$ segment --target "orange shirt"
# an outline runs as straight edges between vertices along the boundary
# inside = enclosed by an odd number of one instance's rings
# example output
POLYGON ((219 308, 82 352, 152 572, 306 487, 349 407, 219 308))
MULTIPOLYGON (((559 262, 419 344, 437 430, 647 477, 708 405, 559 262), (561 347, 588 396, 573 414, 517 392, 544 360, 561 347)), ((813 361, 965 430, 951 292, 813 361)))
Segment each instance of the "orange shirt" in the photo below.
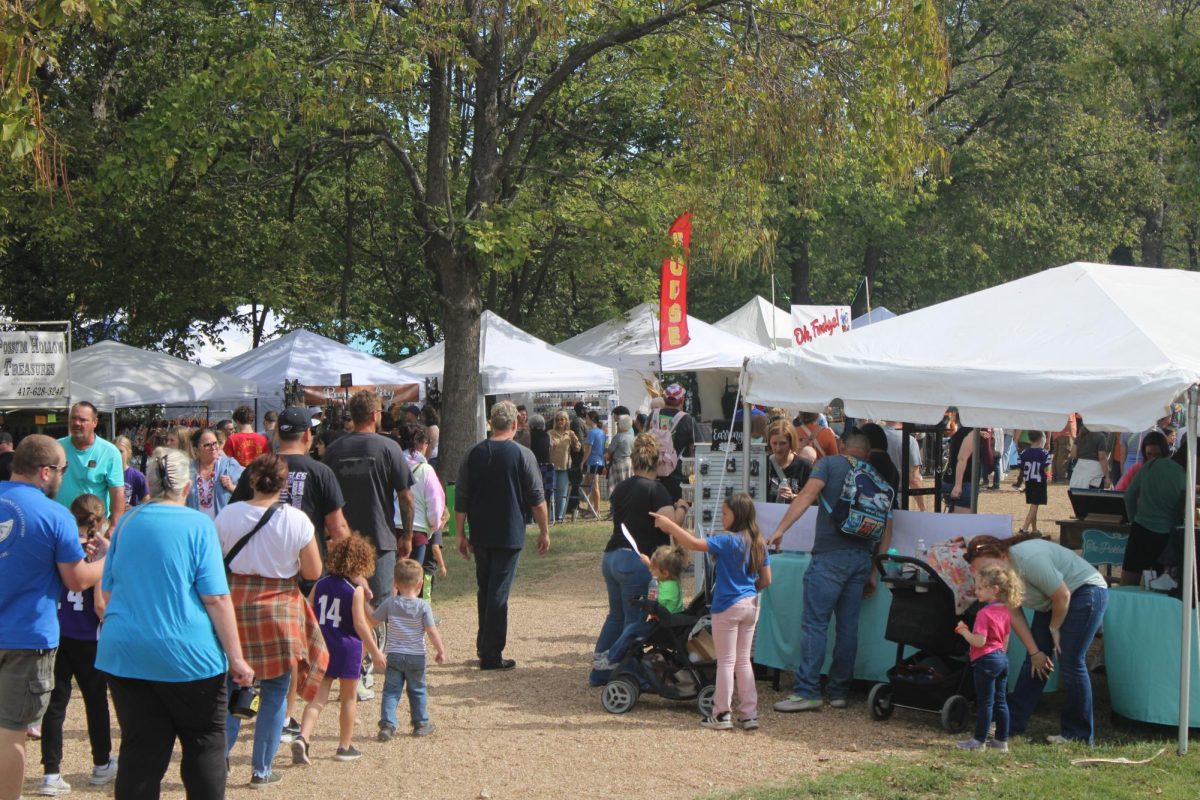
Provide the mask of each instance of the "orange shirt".
POLYGON ((834 432, 827 427, 821 427, 815 422, 808 425, 802 425, 799 429, 802 447, 810 439, 815 439, 818 452, 816 461, 825 455, 839 454, 838 438, 834 432))

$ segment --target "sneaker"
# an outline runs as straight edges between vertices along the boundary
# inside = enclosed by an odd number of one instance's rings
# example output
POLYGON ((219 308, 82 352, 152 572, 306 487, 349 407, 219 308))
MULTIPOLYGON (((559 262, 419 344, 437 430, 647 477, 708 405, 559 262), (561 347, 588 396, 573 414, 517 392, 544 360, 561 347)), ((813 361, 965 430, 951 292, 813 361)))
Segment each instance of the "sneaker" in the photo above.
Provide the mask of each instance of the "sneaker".
POLYGON ((373 667, 365 670, 361 678, 361 682, 363 686, 369 689, 373 688, 375 681, 373 667))
POLYGON ((973 738, 966 740, 957 742, 956 747, 961 750, 972 751, 981 750, 985 747, 985 743, 973 738))
POLYGON ((1045 739, 1045 743, 1052 745, 1061 745, 1070 743, 1070 740, 1060 735, 1048 735, 1045 739))
POLYGON ((118 767, 116 759, 110 759, 107 764, 99 766, 94 766, 91 774, 88 779, 88 784, 96 786, 106 785, 114 780, 116 776, 118 767))
POLYGON ((830 699, 829 702, 830 707, 837 709, 846 709, 848 706, 848 700, 845 698, 837 698, 835 699, 830 699))
POLYGON ((747 731, 758 730, 760 726, 758 718, 754 717, 740 720, 741 727, 747 731))
POLYGON ((703 718, 700 723, 702 727, 715 730, 731 730, 734 726, 729 712, 723 712, 723 713, 703 718))
POLYGON ((357 699, 361 702, 372 700, 375 696, 375 692, 366 686, 364 681, 360 681, 356 689, 357 699))
POLYGON ((291 748, 293 760, 293 764, 311 766, 311 760, 309 752, 309 744, 303 737, 298 735, 291 743, 291 748))
POLYGON ((71 786, 62 778, 60 774, 45 775, 37 793, 42 796, 63 796, 69 794, 71 790, 71 786))
POLYGON ((299 726, 297 725, 293 728, 294 717, 285 724, 281 730, 280 737, 280 744, 286 744, 291 743, 299 733, 299 726))
POLYGON ((40 740, 42 735, 40 724, 33 724, 28 726, 26 732, 27 738, 34 740, 40 740))
POLYGON ((1006 741, 991 740, 986 743, 987 748, 1003 752, 1009 752, 1008 741, 1006 741))
POLYGON ((418 737, 422 737, 430 735, 434 730, 434 726, 429 722, 414 724, 413 728, 412 735, 418 737))
POLYGON ((272 772, 264 776, 252 775, 249 786, 253 789, 258 789, 276 786, 282 782, 282 774, 272 772))
POLYGON ((489 661, 485 662, 481 661, 480 666, 480 670, 509 670, 516 667, 516 660, 502 658, 497 661, 489 661))
POLYGON ((814 699, 809 699, 797 695, 793 695, 786 699, 775 703, 773 707, 777 711, 785 713, 804 711, 820 711, 823 706, 823 702, 820 698, 814 699))
POLYGON ((344 748, 339 747, 336 752, 335 758, 340 761, 351 761, 356 760, 362 757, 363 753, 351 745, 350 747, 344 748))
POLYGON ((395 730, 392 726, 381 724, 377 733, 376 740, 380 742, 389 742, 394 736, 395 730))

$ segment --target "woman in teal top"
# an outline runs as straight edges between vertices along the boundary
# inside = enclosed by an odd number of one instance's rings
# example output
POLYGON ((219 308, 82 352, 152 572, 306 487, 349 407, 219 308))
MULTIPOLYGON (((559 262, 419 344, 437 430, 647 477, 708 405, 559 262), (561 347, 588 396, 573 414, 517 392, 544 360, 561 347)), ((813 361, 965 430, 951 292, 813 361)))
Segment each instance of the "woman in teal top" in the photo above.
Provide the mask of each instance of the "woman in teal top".
POLYGON ((120 766, 115 787, 117 797, 157 797, 177 737, 182 745, 182 779, 188 798, 222 798, 225 786, 226 671, 241 685, 250 685, 254 675, 243 659, 215 526, 205 515, 183 506, 190 482, 188 457, 180 450, 157 448, 147 468, 151 500, 124 516, 113 534, 101 586, 108 607, 98 643, 96 667, 107 674, 121 730, 120 766))
POLYGON ((1061 733, 1047 737, 1048 742, 1054 744, 1070 741, 1094 742, 1092 688, 1086 665, 1086 655, 1103 619, 1108 597, 1107 582, 1091 564, 1072 551, 1032 534, 1003 539, 977 535, 968 545, 966 557, 973 571, 991 565, 1013 568, 1024 582, 1024 607, 1034 611, 1032 624, 1027 623, 1022 609, 1012 609, 1012 632, 1020 638, 1028 653, 1009 703, 1011 734, 1019 734, 1025 731, 1044 689, 1047 677, 1057 664, 1066 697, 1061 713, 1061 733))
POLYGON ((1169 448, 1166 437, 1158 431, 1152 431, 1144 435, 1142 445, 1143 465, 1125 491, 1124 500, 1131 527, 1122 565, 1121 585, 1137 585, 1144 570, 1161 570, 1164 553, 1173 529, 1182 524, 1186 498, 1186 471, 1169 457, 1169 448))

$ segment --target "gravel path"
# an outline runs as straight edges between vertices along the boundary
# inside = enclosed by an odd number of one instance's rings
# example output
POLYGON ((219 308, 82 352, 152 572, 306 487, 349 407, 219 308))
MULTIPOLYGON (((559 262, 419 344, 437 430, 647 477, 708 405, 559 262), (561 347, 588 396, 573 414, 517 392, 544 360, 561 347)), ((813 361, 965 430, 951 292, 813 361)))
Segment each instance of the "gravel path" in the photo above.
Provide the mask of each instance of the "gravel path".
MULTIPOLYGON (((754 733, 701 730, 694 706, 644 697, 628 715, 614 716, 601 710, 597 691, 585 685, 591 650, 606 609, 598 555, 571 556, 552 577, 535 583, 518 580, 511 605, 510 647, 505 654, 518 660, 518 668, 508 673, 481 672, 473 665, 474 602, 465 598, 434 604, 448 648, 447 664, 429 669, 430 715, 437 731, 423 740, 404 736, 384 745, 374 741, 379 699, 360 704, 356 745, 366 753, 358 763, 340 763, 331 758, 336 745, 336 709, 327 707, 312 743, 313 767, 293 767, 285 744, 275 763, 285 777, 282 786, 263 792, 249 791, 249 744, 245 734, 234 751, 230 798, 276 796, 300 800, 354 798, 557 798, 562 796, 656 800, 664 795, 686 797, 839 770, 864 759, 943 748, 950 742, 932 716, 901 712, 885 725, 867 719, 864 695, 855 692, 848 710, 782 715, 769 706, 784 694, 759 683, 762 729, 754 733)), ((89 787, 85 778, 90 766, 81 702, 76 694, 69 711, 64 772, 78 796, 111 795, 111 787, 89 787)), ((1024 512, 1023 495, 1009 488, 982 494, 983 510, 1013 513, 1019 521, 1024 512)), ((30 747, 25 796, 35 796, 40 773, 37 745, 30 747)), ((1042 518, 1051 522, 1068 511, 1063 487, 1051 487, 1051 504, 1042 518)), ((183 797, 175 764, 164 783, 163 797, 183 797)), ((455 555, 451 567, 464 567, 455 555)), ((381 675, 375 689, 381 695, 381 675)))

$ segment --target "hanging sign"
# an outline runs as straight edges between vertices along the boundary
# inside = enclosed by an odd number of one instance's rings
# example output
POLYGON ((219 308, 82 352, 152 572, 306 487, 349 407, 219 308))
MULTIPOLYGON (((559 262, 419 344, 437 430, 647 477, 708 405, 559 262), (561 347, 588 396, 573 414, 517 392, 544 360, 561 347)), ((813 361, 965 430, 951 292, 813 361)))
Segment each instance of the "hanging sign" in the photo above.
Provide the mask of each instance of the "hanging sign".
POLYGON ((68 347, 65 333, 27 330, 0 332, 0 400, 30 400, 61 401, 68 397, 68 347))
POLYGON ((791 310, 794 343, 798 346, 806 346, 820 340, 850 332, 851 328, 851 311, 849 306, 792 305, 791 310))
POLYGON ((415 402, 419 400, 420 384, 406 384, 402 385, 362 385, 336 386, 303 386, 303 404, 309 406, 340 406, 346 404, 347 398, 363 390, 369 391, 378 395, 385 410, 394 402, 415 402))
POLYGON ((682 256, 663 259, 661 269, 659 322, 660 326, 659 340, 660 351, 665 352, 682 347, 690 341, 687 313, 687 256, 690 245, 691 227, 691 212, 678 216, 668 231, 676 247, 682 250, 682 256))

